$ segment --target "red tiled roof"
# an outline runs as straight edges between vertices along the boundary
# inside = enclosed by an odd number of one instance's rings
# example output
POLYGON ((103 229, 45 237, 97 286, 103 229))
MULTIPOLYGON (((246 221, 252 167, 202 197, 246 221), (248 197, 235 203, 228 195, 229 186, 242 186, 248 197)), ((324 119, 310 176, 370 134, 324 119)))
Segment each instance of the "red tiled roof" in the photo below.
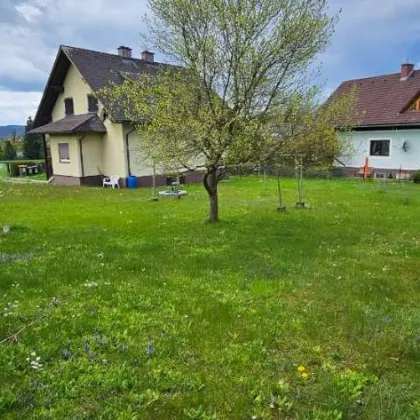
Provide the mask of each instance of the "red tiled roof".
POLYGON ((390 74, 386 75, 346 81, 341 84, 334 93, 330 96, 329 101, 332 101, 343 94, 349 92, 355 85, 358 90, 358 103, 356 111, 358 116, 358 122, 357 127, 384 126, 397 126, 420 125, 420 111, 409 111, 408 108, 415 99, 420 96, 420 70, 413 72, 406 81, 401 80, 401 73, 390 74))

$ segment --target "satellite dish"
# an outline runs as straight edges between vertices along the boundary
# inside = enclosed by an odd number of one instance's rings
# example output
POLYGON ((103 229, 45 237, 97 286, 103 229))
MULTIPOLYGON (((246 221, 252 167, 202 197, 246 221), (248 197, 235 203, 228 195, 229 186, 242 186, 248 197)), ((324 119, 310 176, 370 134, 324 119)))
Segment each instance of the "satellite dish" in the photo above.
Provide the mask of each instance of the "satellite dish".
POLYGON ((409 143, 407 142, 409 141, 403 141, 402 148, 405 151, 403 152, 408 152, 408 151, 410 147, 409 143))

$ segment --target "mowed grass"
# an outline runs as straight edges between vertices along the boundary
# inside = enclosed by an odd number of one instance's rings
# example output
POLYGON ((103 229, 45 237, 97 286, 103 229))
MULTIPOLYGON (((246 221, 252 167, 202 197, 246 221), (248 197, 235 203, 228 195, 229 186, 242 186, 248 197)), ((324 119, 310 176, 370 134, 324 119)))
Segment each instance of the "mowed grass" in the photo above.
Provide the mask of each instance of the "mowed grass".
POLYGON ((0 162, 0 178, 7 178, 8 176, 7 168, 6 164, 0 162))
MULTIPOLYGON (((0 184, 0 226, 11 225, 10 233, 0 233, 0 418, 73 419, 391 419, 420 419, 420 188, 415 185, 379 184, 345 180, 304 182, 305 201, 311 204, 310 209, 277 213, 277 184, 273 178, 234 178, 220 185, 221 223, 208 225, 206 196, 202 185, 186 186, 190 195, 180 200, 149 201, 150 190, 110 190, 33 185, 0 184)), ((296 202, 295 181, 284 181, 285 199, 290 206, 296 202)))

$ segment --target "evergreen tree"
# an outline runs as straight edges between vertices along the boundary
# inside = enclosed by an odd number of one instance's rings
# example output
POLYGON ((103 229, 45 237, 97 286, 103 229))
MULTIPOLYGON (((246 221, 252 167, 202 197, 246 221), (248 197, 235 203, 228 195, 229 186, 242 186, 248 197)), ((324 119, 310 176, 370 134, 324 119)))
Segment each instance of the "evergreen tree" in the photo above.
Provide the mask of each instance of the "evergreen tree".
POLYGON ((44 155, 43 139, 41 135, 34 134, 30 134, 33 124, 33 120, 29 117, 26 124, 24 140, 23 145, 23 150, 25 158, 30 159, 43 159, 44 155))
POLYGON ((16 150, 12 143, 9 140, 5 142, 5 145, 3 154, 4 160, 14 160, 16 157, 16 150))

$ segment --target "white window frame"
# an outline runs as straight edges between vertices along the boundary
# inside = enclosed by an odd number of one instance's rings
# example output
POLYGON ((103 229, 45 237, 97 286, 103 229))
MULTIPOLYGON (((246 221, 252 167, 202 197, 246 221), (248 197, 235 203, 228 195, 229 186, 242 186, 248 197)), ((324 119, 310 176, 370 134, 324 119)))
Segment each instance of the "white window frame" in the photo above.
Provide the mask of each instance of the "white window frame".
POLYGON ((368 141, 368 154, 370 158, 389 159, 392 157, 392 138, 380 137, 376 138, 369 138, 368 141), (389 141, 389 155, 387 156, 375 155, 371 155, 371 142, 374 141, 389 141))
POLYGON ((58 150, 59 162, 62 163, 69 163, 71 162, 70 157, 70 144, 67 142, 59 142, 57 146, 58 150), (69 158, 62 158, 60 154, 60 145, 62 144, 67 144, 68 150, 68 154, 69 158))

